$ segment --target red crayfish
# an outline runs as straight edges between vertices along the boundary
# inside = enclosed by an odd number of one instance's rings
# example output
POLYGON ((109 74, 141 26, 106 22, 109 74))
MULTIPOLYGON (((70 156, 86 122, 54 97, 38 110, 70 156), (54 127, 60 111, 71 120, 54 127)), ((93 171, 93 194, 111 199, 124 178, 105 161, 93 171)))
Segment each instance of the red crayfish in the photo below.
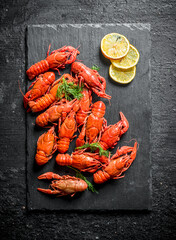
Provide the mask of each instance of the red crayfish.
POLYGON ((58 165, 65 166, 71 166, 78 169, 83 172, 89 172, 93 173, 94 172, 98 169, 104 165, 107 165, 109 161, 109 159, 103 155, 101 157, 98 153, 94 153, 79 151, 75 151, 77 152, 73 152, 71 156, 68 154, 58 154, 56 157, 56 162, 58 165))
POLYGON ((37 164, 39 165, 43 165, 49 161, 52 157, 53 153, 57 150, 56 141, 56 135, 54 130, 54 126, 53 126, 45 133, 40 136, 37 142, 37 152, 35 158, 37 164))
POLYGON ((123 177, 125 176, 121 176, 131 165, 134 160, 135 160, 137 151, 137 142, 135 142, 134 147, 125 146, 121 147, 123 148, 117 149, 117 151, 112 157, 108 166, 107 166, 102 170, 97 171, 93 176, 94 180, 95 183, 100 184, 105 182, 110 179, 118 179, 123 177))
POLYGON ((37 116, 36 120, 36 124, 41 127, 47 126, 49 124, 47 123, 52 123, 59 120, 61 118, 68 114, 74 106, 78 100, 76 99, 71 100, 73 101, 68 102, 67 103, 65 99, 62 99, 60 102, 56 103, 50 107, 44 112, 37 116))
POLYGON ((106 80, 101 76, 99 74, 96 70, 93 70, 84 65, 83 63, 79 62, 73 62, 71 66, 71 71, 76 74, 77 74, 78 78, 84 83, 87 88, 89 88, 96 94, 100 97, 107 98, 107 99, 111 99, 111 96, 110 96, 105 93, 106 85, 106 80))
POLYGON ((113 148, 117 143, 120 139, 121 136, 128 130, 129 126, 129 124, 126 118, 122 112, 120 112, 120 114, 121 120, 115 124, 114 125, 110 125, 107 127, 105 127, 105 129, 100 139, 100 146, 105 150, 107 150, 109 148, 113 148))
POLYGON ((44 96, 40 98, 35 101, 29 101, 29 103, 28 104, 33 113, 34 112, 38 112, 41 111, 45 109, 49 106, 56 101, 57 101, 57 94, 58 88, 61 83, 61 81, 63 78, 67 80, 69 82, 75 82, 75 79, 69 74, 64 74, 63 76, 56 81, 55 81, 50 90, 49 93, 45 94, 44 96))
POLYGON ((31 80, 36 76, 49 70, 50 69, 57 70, 60 68, 64 68, 66 64, 70 64, 74 62, 76 59, 77 54, 79 54, 79 51, 73 47, 71 46, 65 46, 59 49, 52 51, 50 55, 49 56, 50 45, 47 54, 47 58, 44 60, 39 61, 41 62, 36 63, 29 68, 26 72, 28 76, 29 79, 31 80))
POLYGON ((84 88, 82 92, 82 94, 83 96, 79 102, 79 109, 76 115, 76 121, 78 125, 78 126, 83 125, 86 118, 89 112, 91 103, 92 101, 91 91, 86 88, 84 88))
POLYGON ((50 180, 54 179, 50 185, 51 189, 46 189, 38 188, 37 190, 47 194, 57 194, 58 198, 60 196, 70 195, 72 197, 74 196, 76 192, 80 192, 85 191, 88 187, 87 183, 83 180, 79 178, 67 175, 61 176, 52 172, 48 172, 39 176, 38 179, 46 179, 50 180))
POLYGON ((46 93, 50 86, 55 80, 55 74, 52 72, 47 72, 43 74, 40 74, 36 79, 31 85, 29 88, 29 90, 30 89, 23 97, 24 107, 27 108, 27 106, 28 102, 36 99, 40 97, 46 93), (30 88, 32 87, 32 89, 31 90, 30 88))
POLYGON ((69 114, 66 118, 64 122, 63 121, 61 127, 59 122, 58 131, 58 135, 59 139, 57 143, 57 148, 60 153, 64 153, 68 150, 70 142, 74 136, 73 136, 74 134, 77 130, 77 126, 75 118, 76 114, 73 110, 72 112, 69 113, 69 114))
POLYGON ((98 101, 93 104, 93 105, 91 113, 88 117, 87 120, 84 125, 79 136, 76 141, 76 145, 77 147, 81 146, 85 143, 84 138, 86 135, 86 140, 90 143, 97 141, 97 137, 100 132, 101 134, 101 132, 103 128, 106 123, 106 120, 104 119, 105 109, 106 109, 105 105, 102 101, 98 101))

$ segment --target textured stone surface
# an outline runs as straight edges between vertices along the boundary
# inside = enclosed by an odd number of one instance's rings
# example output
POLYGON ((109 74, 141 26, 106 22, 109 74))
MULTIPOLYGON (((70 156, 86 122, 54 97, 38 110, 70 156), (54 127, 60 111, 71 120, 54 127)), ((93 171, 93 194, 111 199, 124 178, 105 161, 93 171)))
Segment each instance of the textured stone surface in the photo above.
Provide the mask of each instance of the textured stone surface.
MULTIPOLYGON (((93 194, 89 191, 70 199, 57 198, 53 199, 36 191, 37 187, 42 185, 47 188, 46 183, 39 182, 37 177, 45 172, 53 171, 61 175, 66 174, 72 175, 75 174, 72 170, 59 166, 55 163, 55 159, 58 152, 56 152, 51 160, 47 164, 40 168, 35 165, 36 143, 40 135, 47 130, 36 129, 35 122, 36 114, 27 114, 27 162, 28 208, 34 210, 34 209, 67 210, 71 209, 88 210, 142 210, 151 209, 151 182, 150 145, 151 113, 151 94, 150 83, 151 79, 150 58, 151 51, 150 24, 112 24, 84 24, 36 25, 28 26, 27 33, 28 67, 43 58, 50 42, 53 50, 65 44, 73 46, 79 46, 80 53, 77 58, 82 60, 85 65, 91 68, 94 63, 100 67, 99 74, 106 79, 106 93, 112 95, 111 105, 107 99, 99 98, 93 94, 93 104, 97 99, 103 101, 106 105, 106 112, 105 116, 108 125, 116 123, 119 119, 119 111, 123 112, 129 122, 129 130, 123 136, 119 142, 118 146, 128 145, 132 146, 134 141, 128 144, 126 143, 132 139, 137 139, 139 146, 136 159, 130 168, 125 174, 125 178, 117 181, 110 181, 103 185, 96 186, 99 190, 99 194, 93 194), (109 75, 109 71, 110 62, 105 59, 100 52, 100 44, 102 37, 110 32, 114 32, 123 33, 138 50, 140 53, 140 59, 137 68, 135 78, 131 84, 121 86, 110 79, 109 75)), ((71 143, 69 149, 70 154, 74 151, 75 147, 76 138, 71 143)), ((66 66, 65 70, 61 70, 61 74, 70 72, 70 66, 66 66)), ((92 174, 87 174, 90 181, 93 182, 92 174)), ((113 153, 118 149, 115 146, 113 153)))
POLYGON ((0 1, 1 20, 0 33, 1 72, 0 93, 1 115, 1 170, 0 174, 1 184, 0 206, 1 220, 1 239, 117 239, 172 239, 176 238, 175 222, 175 215, 176 211, 175 202, 176 193, 175 188, 176 182, 175 173, 176 167, 174 163, 176 156, 176 125, 175 121, 176 115, 176 100, 175 96, 176 86, 175 79, 176 75, 175 66, 175 22, 175 0, 170 1, 162 0, 146 1, 127 1, 123 0, 117 1, 52 1, 0 1), (114 21, 120 23, 148 22, 151 24, 152 54, 151 64, 152 68, 151 78, 152 89, 151 93, 152 101, 152 150, 151 154, 152 164, 152 182, 153 196, 152 209, 150 213, 121 212, 99 213, 77 213, 39 212, 27 213, 26 206, 25 137, 25 114, 23 110, 21 95, 19 91, 17 80, 20 80, 21 86, 24 92, 25 72, 25 30, 27 24, 43 24, 48 23, 52 24, 65 23, 110 23, 114 21))

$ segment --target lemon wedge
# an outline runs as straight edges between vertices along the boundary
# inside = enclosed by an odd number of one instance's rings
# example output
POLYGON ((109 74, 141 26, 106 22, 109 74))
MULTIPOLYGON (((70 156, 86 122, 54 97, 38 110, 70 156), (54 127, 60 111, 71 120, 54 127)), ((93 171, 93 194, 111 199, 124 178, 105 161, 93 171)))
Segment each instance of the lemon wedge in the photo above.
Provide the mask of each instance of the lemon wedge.
POLYGON ((133 68, 125 69, 127 70, 116 68, 112 63, 109 68, 109 74, 112 79, 117 82, 122 84, 126 84, 131 82, 134 78, 136 74, 136 66, 131 67, 133 68))
POLYGON ((139 60, 140 55, 139 54, 138 50, 132 45, 131 44, 128 52, 126 56, 120 59, 116 60, 110 59, 112 64, 116 67, 118 68, 125 69, 131 68, 137 64, 139 60))
POLYGON ((119 59, 123 57, 128 53, 129 49, 129 44, 130 46, 128 39, 124 36, 120 34, 116 33, 111 33, 104 36, 101 41, 101 49, 102 53, 106 58, 111 59, 119 59))

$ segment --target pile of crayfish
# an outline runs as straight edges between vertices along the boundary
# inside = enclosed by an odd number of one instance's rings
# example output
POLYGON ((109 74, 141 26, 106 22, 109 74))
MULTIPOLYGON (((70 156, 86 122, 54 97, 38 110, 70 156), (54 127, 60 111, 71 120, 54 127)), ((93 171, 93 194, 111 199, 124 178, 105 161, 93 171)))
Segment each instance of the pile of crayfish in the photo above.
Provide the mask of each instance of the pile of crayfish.
MULTIPOLYGON (((92 102, 92 91, 98 96, 110 100, 111 96, 106 93, 106 80, 99 74, 97 70, 89 68, 77 60, 77 56, 80 52, 75 48, 71 46, 65 46, 59 49, 53 51, 49 55, 50 45, 46 59, 39 62, 31 66, 26 72, 29 80, 36 78, 29 88, 27 92, 23 97, 24 106, 27 112, 41 112, 36 118, 36 125, 42 128, 46 128, 48 130, 38 138, 35 159, 37 165, 45 165, 52 157, 57 150, 56 163, 60 166, 69 166, 79 172, 88 172, 93 174, 93 179, 96 184, 100 184, 112 179, 118 179, 124 177, 123 173, 129 168, 136 157, 138 146, 136 140, 133 146, 124 146, 117 150, 112 157, 109 150, 114 148, 120 139, 122 135, 126 133, 129 127, 129 123, 124 114, 120 112, 120 120, 113 125, 108 126, 107 121, 104 116, 105 115, 106 107, 102 101, 92 102), (55 73, 49 70, 57 70, 60 76, 60 69, 62 69, 71 63, 71 74, 65 73, 55 81, 55 73), (79 133, 76 142, 76 147, 70 156, 67 152, 71 142, 76 136, 77 129, 79 133)), ((67 175, 61 176, 52 172, 48 172, 39 176, 38 179, 46 179, 51 180, 50 189, 44 189, 38 188, 39 191, 49 194, 55 194, 59 196, 63 196, 67 195, 74 196, 75 193, 83 191, 90 187, 82 173, 77 175, 84 177, 77 177, 67 175)))

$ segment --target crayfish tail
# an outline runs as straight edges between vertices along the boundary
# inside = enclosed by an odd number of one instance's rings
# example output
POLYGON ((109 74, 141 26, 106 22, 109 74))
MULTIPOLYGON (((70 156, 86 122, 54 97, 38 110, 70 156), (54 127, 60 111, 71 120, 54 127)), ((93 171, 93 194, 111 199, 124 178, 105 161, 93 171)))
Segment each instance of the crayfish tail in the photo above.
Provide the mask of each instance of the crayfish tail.
POLYGON ((72 161, 72 159, 70 155, 68 154, 58 154, 56 157, 56 162, 57 164, 62 166, 71 165, 72 161))
POLYGON ((45 72, 49 70, 49 65, 47 61, 45 60, 43 60, 31 66, 26 72, 26 73, 28 76, 29 80, 32 80, 34 77, 39 75, 40 74, 45 72))
POLYGON ((36 162, 38 165, 42 165, 46 164, 49 160, 49 159, 43 151, 38 151, 36 154, 35 158, 36 162))
POLYGON ((57 144, 57 148, 60 153, 64 153, 67 152, 68 148, 69 150, 70 139, 68 138, 60 138, 62 139, 58 140, 57 144))
POLYGON ((94 172, 93 178, 95 183, 97 184, 101 184, 105 182, 110 179, 110 176, 107 172, 100 170, 98 171, 95 173, 94 172))
POLYGON ((40 126, 41 127, 47 126, 48 124, 49 114, 48 114, 45 112, 37 116, 36 121, 36 125, 40 126))

